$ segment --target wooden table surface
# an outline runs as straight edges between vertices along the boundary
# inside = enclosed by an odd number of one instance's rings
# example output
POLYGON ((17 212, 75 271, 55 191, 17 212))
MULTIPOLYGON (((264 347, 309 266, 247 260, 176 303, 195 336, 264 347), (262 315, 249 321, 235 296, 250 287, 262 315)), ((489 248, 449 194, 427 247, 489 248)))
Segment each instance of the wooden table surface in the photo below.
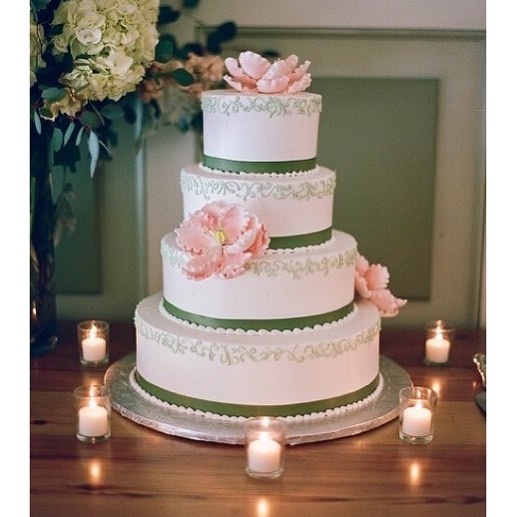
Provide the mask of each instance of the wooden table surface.
MULTIPOLYGON (((79 385, 103 382, 106 368, 87 369, 79 364, 76 340, 76 322, 68 321, 59 324, 60 340, 56 350, 41 358, 31 359, 30 386, 30 504, 31 516, 153 516, 254 516, 258 517, 387 515, 442 516, 481 516, 486 514, 486 418, 473 399, 483 387, 471 357, 477 352, 485 352, 485 331, 458 331, 448 367, 428 367, 423 365, 423 330, 383 330, 381 334, 381 353, 395 361, 407 371, 414 384, 432 387, 439 393, 434 438, 428 445, 408 445, 398 439, 398 420, 361 434, 336 440, 286 447, 284 476, 274 481, 254 480, 244 473, 244 447, 195 441, 163 434, 130 421, 114 411, 112 417, 112 436, 108 441, 92 445, 79 442, 75 436, 75 414, 72 391, 79 385)), ((111 322, 110 365, 136 349, 132 322, 111 322)))

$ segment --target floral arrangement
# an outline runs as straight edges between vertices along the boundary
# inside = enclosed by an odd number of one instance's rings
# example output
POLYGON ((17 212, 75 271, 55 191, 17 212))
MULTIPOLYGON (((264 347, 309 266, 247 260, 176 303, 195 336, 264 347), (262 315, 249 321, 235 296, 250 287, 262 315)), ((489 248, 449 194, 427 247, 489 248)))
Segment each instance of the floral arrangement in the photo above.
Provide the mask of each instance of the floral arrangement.
POLYGON ((297 55, 291 55, 284 59, 278 59, 272 63, 264 57, 251 51, 240 52, 238 59, 228 57, 224 62, 230 75, 225 75, 224 79, 230 86, 239 91, 244 91, 273 94, 280 93, 298 93, 303 91, 311 85, 311 75, 307 71, 310 65, 310 61, 306 61, 300 65, 297 55))
POLYGON ((95 171, 100 160, 111 160, 118 141, 114 123, 118 118, 134 124, 140 111, 143 121, 138 146, 148 134, 147 127, 156 128, 163 112, 159 100, 170 89, 177 90, 173 101, 177 106, 175 123, 184 131, 201 129, 199 91, 224 84, 222 76, 221 44, 235 36, 237 28, 233 22, 226 22, 206 33, 206 44, 190 43, 180 46, 172 34, 160 34, 159 27, 175 22, 184 13, 188 14, 198 6, 200 0, 181 0, 181 7, 159 6, 160 0, 30 0, 30 226, 30 291, 31 353, 43 353, 56 345, 56 304, 55 249, 65 231, 74 230, 75 222, 71 202, 76 196, 68 173, 75 173, 83 153, 88 152, 91 176, 95 171), (60 189, 56 189, 54 173, 59 166, 63 172, 60 189), (221 61, 221 73, 215 74, 212 64, 221 61))
MULTIPOLYGON (((90 101, 102 101, 107 98, 116 101, 128 93, 136 90, 136 86, 144 77, 146 68, 152 63, 158 39, 157 25, 159 0, 114 0, 110 2, 98 0, 68 0, 59 3, 56 9, 51 23, 52 29, 48 43, 52 47, 55 63, 64 64, 66 59, 71 60, 71 66, 64 68, 59 78, 61 87, 55 87, 57 91, 44 90, 46 94, 38 111, 45 118, 53 120, 60 114, 74 117, 90 101)), ((38 66, 31 70, 31 85, 35 83, 37 68, 46 67, 45 55, 36 53, 30 61, 38 66)), ((35 27, 34 12, 31 12, 31 33, 41 37, 41 25, 35 27)), ((42 40, 44 48, 48 44, 42 40)))
POLYGON ((208 54, 198 54, 191 51, 184 59, 175 58, 163 63, 155 61, 142 82, 138 87, 139 97, 145 103, 147 119, 147 134, 156 130, 160 124, 173 125, 183 132, 192 130, 200 135, 202 131, 201 93, 206 90, 218 88, 223 86, 224 62, 220 55, 208 54), (178 85, 178 80, 175 74, 183 74, 188 84, 178 85))
POLYGON ((243 273, 247 262, 256 257, 262 255, 267 248, 270 240, 267 234, 267 230, 254 214, 248 213, 242 206, 235 204, 228 204, 220 201, 205 205, 202 209, 195 212, 175 230, 177 236, 176 241, 179 247, 187 253, 190 258, 183 269, 189 279, 200 280, 213 276, 220 276, 226 278, 232 278, 243 273))
POLYGON ((223 61, 220 55, 221 44, 235 36, 237 28, 233 22, 225 22, 207 34, 206 44, 190 43, 180 46, 172 34, 160 34, 159 28, 177 21, 183 13, 189 13, 198 6, 200 0, 183 0, 181 9, 159 5, 159 0, 30 0, 30 103, 31 127, 31 176, 35 177, 41 167, 64 166, 65 176, 62 191, 56 202, 56 227, 72 229, 75 223, 69 201, 74 197, 73 186, 67 178, 66 172, 76 172, 84 142, 89 159, 91 176, 95 173, 99 160, 111 160, 118 136, 113 128, 114 121, 122 118, 131 124, 137 120, 137 104, 143 107, 144 118, 141 141, 158 127, 163 114, 165 123, 174 123, 183 131, 201 131, 200 91, 222 85, 223 61))
POLYGON ((87 137, 92 175, 95 170, 102 148, 109 154, 108 144, 116 144, 115 136, 111 131, 111 122, 124 112, 115 108, 117 102, 127 94, 135 91, 155 57, 155 48, 159 41, 157 26, 160 0, 115 0, 108 2, 101 0, 32 0, 30 15, 31 50, 30 55, 31 116, 35 131, 31 135, 31 143, 40 137, 51 141, 53 152, 52 165, 64 165, 75 171, 75 164, 80 158, 78 148, 83 137, 87 137))
POLYGON ((399 313, 399 309, 407 303, 407 300, 396 298, 387 288, 389 281, 389 273, 386 267, 378 264, 370 265, 367 259, 360 254, 356 262, 355 275, 355 290, 360 297, 370 300, 377 306, 382 317, 394 317, 399 313))

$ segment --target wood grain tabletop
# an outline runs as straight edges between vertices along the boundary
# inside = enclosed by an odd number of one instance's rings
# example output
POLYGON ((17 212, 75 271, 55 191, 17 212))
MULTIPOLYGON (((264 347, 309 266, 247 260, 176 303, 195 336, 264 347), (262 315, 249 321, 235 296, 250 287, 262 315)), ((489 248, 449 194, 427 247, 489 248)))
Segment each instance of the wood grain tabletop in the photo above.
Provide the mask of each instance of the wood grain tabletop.
POLYGON ((133 322, 111 322, 110 363, 104 367, 86 368, 79 363, 75 321, 62 321, 59 325, 59 342, 57 348, 46 356, 31 359, 30 382, 30 510, 32 516, 138 516, 142 517, 179 516, 199 517, 252 516, 261 517, 413 515, 418 516, 486 516, 486 416, 473 399, 483 388, 472 358, 476 352, 485 352, 485 332, 481 330, 458 331, 448 366, 432 367, 423 365, 424 331, 384 329, 381 334, 381 353, 405 369, 414 384, 432 387, 439 393, 433 442, 426 445, 409 445, 398 439, 398 421, 394 420, 368 432, 334 440, 286 447, 284 475, 275 480, 257 480, 246 476, 244 446, 203 442, 167 435, 137 424, 114 411, 112 415, 112 436, 108 441, 91 445, 78 441, 75 435, 76 417, 73 399, 73 388, 85 384, 102 384, 108 367, 136 349, 133 322))

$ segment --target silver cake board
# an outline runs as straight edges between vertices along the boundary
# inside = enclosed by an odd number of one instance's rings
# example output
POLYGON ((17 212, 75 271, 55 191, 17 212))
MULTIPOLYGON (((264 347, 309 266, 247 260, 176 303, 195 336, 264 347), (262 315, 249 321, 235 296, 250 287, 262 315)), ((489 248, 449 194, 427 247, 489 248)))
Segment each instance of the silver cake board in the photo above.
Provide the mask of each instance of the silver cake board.
MULTIPOLYGON (((105 375, 105 384, 111 389, 113 409, 133 422, 168 435, 172 435, 194 440, 237 445, 244 444, 244 420, 227 419, 191 414, 148 397, 133 385, 130 378, 135 367, 135 353, 133 352, 110 366, 105 375)), ((380 392, 369 401, 341 413, 303 419, 286 419, 287 427, 287 443, 292 445, 337 439, 362 433, 378 427, 398 417, 398 393, 401 388, 412 384, 409 376, 406 371, 389 358, 380 355, 380 367, 381 383, 380 392)))

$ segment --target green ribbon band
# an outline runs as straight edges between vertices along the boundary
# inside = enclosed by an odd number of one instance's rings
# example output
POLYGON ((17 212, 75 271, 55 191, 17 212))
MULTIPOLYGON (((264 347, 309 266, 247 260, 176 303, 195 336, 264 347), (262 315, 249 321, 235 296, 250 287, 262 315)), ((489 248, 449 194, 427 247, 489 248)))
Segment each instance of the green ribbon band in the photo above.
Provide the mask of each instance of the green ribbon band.
POLYGON ((275 162, 259 162, 237 161, 218 158, 205 155, 203 157, 203 165, 213 169, 221 170, 231 172, 269 173, 288 173, 298 171, 305 171, 314 169, 316 166, 316 158, 295 161, 275 162))
POLYGON ((181 407, 190 408, 219 415, 251 417, 256 416, 269 416, 273 417, 303 415, 315 412, 322 412, 328 409, 347 405, 363 399, 373 393, 379 383, 379 375, 368 385, 356 391, 341 396, 310 402, 281 405, 248 405, 228 403, 200 399, 180 394, 166 390, 149 382, 136 371, 136 379, 139 385, 147 392, 161 400, 181 407))
POLYGON ((317 245, 324 243, 331 239, 332 232, 332 228, 330 227, 326 229, 308 234, 296 235, 292 236, 272 237, 268 247, 270 249, 289 249, 317 245))
POLYGON ((319 324, 329 323, 340 319, 352 312, 354 305, 353 301, 345 306, 334 311, 316 315, 281 319, 254 320, 248 319, 224 319, 205 316, 185 311, 173 305, 164 298, 163 303, 165 310, 173 316, 189 322, 207 327, 228 329, 259 330, 291 330, 297 328, 313 327, 319 324))

